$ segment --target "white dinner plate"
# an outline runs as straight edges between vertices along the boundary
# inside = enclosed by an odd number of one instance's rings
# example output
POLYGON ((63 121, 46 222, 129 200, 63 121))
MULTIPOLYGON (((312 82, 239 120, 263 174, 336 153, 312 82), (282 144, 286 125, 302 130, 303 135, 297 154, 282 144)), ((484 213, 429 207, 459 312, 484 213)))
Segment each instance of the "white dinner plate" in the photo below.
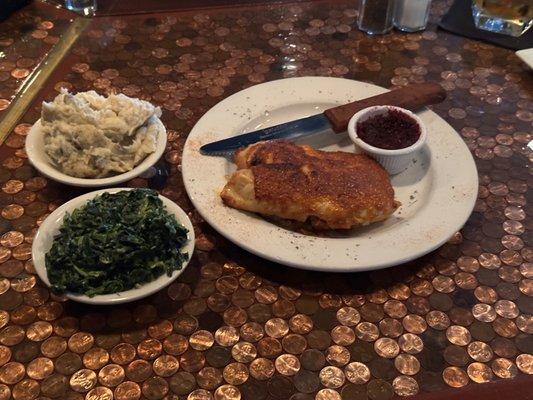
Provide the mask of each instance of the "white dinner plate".
MULTIPOLYGON (((188 240, 182 250, 188 254, 188 258, 183 264, 181 270, 174 270, 170 277, 165 274, 150 282, 144 284, 136 288, 121 292, 91 297, 85 295, 70 293, 65 294, 66 298, 83 303, 103 305, 130 302, 150 295, 173 282, 186 268, 193 254, 195 242, 194 228, 187 214, 176 204, 166 197, 159 195, 167 212, 173 215, 178 223, 185 227, 188 231, 188 240)), ((106 192, 115 193, 126 190, 134 190, 131 188, 113 188, 91 192, 73 199, 54 210, 43 222, 34 238, 32 246, 32 258, 36 271, 40 278, 46 285, 50 287, 45 264, 45 255, 51 249, 54 238, 58 233, 66 213, 72 213, 73 210, 82 206, 95 197, 106 192)))
MULTIPOLYGON (((182 171, 186 190, 195 207, 206 221, 225 237, 250 252, 275 262, 304 269, 336 272, 363 271, 395 265, 417 258, 439 247, 461 228, 471 213, 477 196, 478 186, 477 170, 470 152, 457 132, 433 112, 427 110, 417 113, 429 129, 427 143, 405 171, 391 178, 396 197, 403 205, 387 220, 331 237, 315 237, 291 231, 278 226, 257 215, 224 206, 219 194, 229 176, 236 168, 230 160, 223 157, 203 156, 198 149, 207 143, 317 113, 327 108, 386 92, 383 88, 363 82, 337 78, 315 77, 303 77, 273 81, 248 88, 227 98, 208 111, 198 122, 188 136, 183 152, 182 171)), ((300 141, 322 150, 358 151, 345 133, 336 135, 332 132, 300 141)))
POLYGON ((518 57, 532 69, 533 69, 533 48, 530 48, 526 49, 520 50, 515 53, 518 57))
POLYGON ((30 130, 26 138, 25 149, 31 164, 41 173, 51 179, 64 184, 81 187, 98 187, 111 186, 128 181, 144 173, 158 161, 163 154, 167 143, 167 136, 166 129, 162 122, 158 118, 156 122, 158 126, 158 131, 156 141, 156 149, 135 167, 129 171, 119 174, 103 178, 81 178, 68 175, 60 171, 53 163, 46 153, 44 145, 44 135, 40 118, 36 121, 30 130))

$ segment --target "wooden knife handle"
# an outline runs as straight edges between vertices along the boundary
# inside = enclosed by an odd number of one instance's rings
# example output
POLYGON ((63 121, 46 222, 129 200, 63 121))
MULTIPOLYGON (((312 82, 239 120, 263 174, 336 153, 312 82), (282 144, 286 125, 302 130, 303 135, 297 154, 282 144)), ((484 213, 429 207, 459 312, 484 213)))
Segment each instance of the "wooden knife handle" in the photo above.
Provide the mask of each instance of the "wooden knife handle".
POLYGON ((390 105, 405 108, 414 111, 428 105, 442 102, 446 97, 446 91, 437 83, 430 83, 414 84, 399 88, 386 93, 356 101, 329 109, 323 112, 331 123, 334 131, 337 133, 345 131, 348 123, 352 116, 359 111, 365 108, 378 105, 390 105))

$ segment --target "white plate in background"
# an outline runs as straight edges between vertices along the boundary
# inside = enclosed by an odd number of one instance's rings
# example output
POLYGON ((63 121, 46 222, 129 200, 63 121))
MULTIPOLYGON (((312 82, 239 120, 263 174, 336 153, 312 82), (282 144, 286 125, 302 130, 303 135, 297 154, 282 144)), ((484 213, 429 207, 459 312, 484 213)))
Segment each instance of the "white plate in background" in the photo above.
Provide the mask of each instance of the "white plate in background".
MULTIPOLYGON (((386 92, 383 88, 363 82, 338 78, 316 77, 302 77, 274 81, 250 87, 227 98, 216 105, 201 118, 190 132, 183 151, 182 170, 185 187, 192 202, 203 218, 221 234, 246 250, 272 261, 299 268, 332 272, 365 271, 400 264, 421 256, 439 247, 461 228, 471 213, 477 197, 478 179, 476 167, 469 150, 457 132, 434 112, 427 110, 417 113, 429 129, 426 144, 407 170, 391 178, 397 199, 403 204, 388 220, 352 230, 337 237, 315 237, 287 230, 267 221, 258 215, 224 206, 219 194, 229 176, 236 168, 227 158, 202 155, 198 150, 202 145, 239 134, 318 113, 327 108, 386 92)), ((322 150, 339 150, 351 152, 357 151, 345 132, 339 135, 332 132, 298 141, 322 150)))

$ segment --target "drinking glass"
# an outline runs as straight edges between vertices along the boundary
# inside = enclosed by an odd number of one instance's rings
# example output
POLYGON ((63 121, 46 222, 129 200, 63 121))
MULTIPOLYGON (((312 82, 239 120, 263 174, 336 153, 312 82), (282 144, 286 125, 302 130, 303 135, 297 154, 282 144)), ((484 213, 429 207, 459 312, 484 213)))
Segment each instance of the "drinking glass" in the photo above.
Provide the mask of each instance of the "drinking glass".
POLYGON ((95 16, 94 15, 97 8, 96 0, 65 0, 65 4, 66 8, 72 11, 87 17, 95 16))
POLYGON ((472 5, 472 10, 475 24, 477 28, 485 30, 517 37, 526 32, 533 24, 533 0, 473 0, 472 5))

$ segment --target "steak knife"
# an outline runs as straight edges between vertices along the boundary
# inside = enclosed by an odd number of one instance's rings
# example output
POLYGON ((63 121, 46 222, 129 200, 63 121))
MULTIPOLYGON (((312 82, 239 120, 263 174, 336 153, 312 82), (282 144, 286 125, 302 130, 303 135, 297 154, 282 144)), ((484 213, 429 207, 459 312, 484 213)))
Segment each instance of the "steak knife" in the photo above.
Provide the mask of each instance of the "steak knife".
POLYGON ((415 111, 425 106, 442 102, 446 97, 446 92, 438 83, 420 83, 406 86, 378 95, 328 109, 322 113, 236 136, 203 145, 200 149, 201 153, 207 155, 224 155, 238 149, 263 140, 284 139, 294 139, 304 136, 330 131, 337 133, 345 131, 349 120, 356 113, 365 108, 378 105, 388 105, 400 107, 415 111))

